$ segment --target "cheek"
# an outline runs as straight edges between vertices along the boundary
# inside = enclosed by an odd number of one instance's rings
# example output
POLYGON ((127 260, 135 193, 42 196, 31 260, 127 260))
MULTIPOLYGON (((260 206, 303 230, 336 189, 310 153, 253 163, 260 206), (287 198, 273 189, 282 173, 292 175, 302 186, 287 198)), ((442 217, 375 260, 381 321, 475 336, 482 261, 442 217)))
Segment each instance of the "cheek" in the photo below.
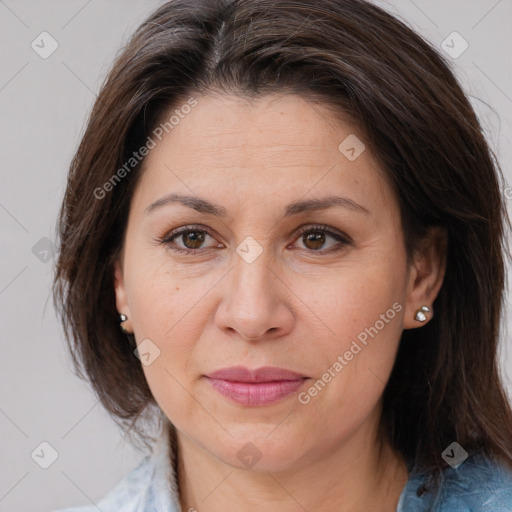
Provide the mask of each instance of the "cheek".
POLYGON ((138 344, 151 341, 150 345, 157 355, 150 364, 142 366, 148 385, 155 399, 163 411, 180 428, 183 419, 194 415, 195 402, 190 399, 189 367, 193 365, 196 342, 203 329, 203 323, 207 317, 204 306, 200 299, 204 292, 198 282, 194 286, 178 278, 161 265, 154 268, 145 267, 134 277, 130 297, 130 310, 133 316, 135 336, 138 344))
POLYGON ((360 266, 356 265, 334 274, 330 278, 318 281, 320 285, 313 294, 306 282, 298 293, 310 298, 311 309, 318 312, 323 324, 329 328, 328 336, 317 339, 317 354, 322 354, 322 365, 317 365, 316 379, 300 399, 305 406, 318 410, 322 414, 310 416, 314 423, 326 414, 337 418, 338 425, 357 421, 365 417, 379 400, 393 367, 403 327, 403 317, 405 306, 405 277, 396 273, 401 258, 397 254, 394 258, 373 259, 360 266))
POLYGON ((377 380, 386 381, 393 364, 402 331, 404 304, 399 295, 391 290, 378 290, 373 285, 371 292, 360 289, 356 292, 338 293, 329 300, 329 292, 322 297, 321 317, 323 324, 329 328, 328 336, 316 338, 318 345, 318 351, 322 353, 323 367, 317 366, 318 377, 329 370, 335 362, 341 360, 342 368, 335 374, 344 376, 340 379, 333 379, 334 385, 358 387, 362 393, 372 370, 377 376, 377 380))
MULTIPOLYGON (((310 383, 297 398, 300 405, 301 415, 308 426, 308 431, 321 432, 326 449, 336 440, 349 437, 360 429, 362 425, 367 425, 367 419, 377 411, 380 401, 394 364, 401 333, 401 317, 403 309, 399 303, 394 303, 395 307, 384 309, 377 308, 375 318, 372 323, 361 324, 356 328, 346 328, 341 319, 338 323, 337 340, 329 346, 325 343, 321 349, 330 362, 321 367, 310 383), (381 310, 388 323, 380 319, 381 310)), ((369 436, 374 434, 368 431, 369 436)))
POLYGON ((405 302, 406 282, 404 275, 397 273, 396 269, 400 267, 399 255, 394 258, 384 258, 382 254, 380 258, 370 258, 366 261, 358 261, 329 272, 323 272, 313 278, 297 279, 293 287, 297 296, 306 298, 310 311, 315 313, 319 322, 323 325, 322 331, 328 334, 329 341, 323 348, 329 352, 349 349, 351 341, 357 338, 360 332, 364 342, 364 332, 376 324, 381 338, 390 337, 394 339, 401 331, 401 320, 405 302))
POLYGON ((196 364, 197 341, 212 315, 212 307, 209 294, 219 278, 209 274, 196 277, 170 264, 166 258, 140 257, 136 261, 145 263, 136 266, 128 267, 128 301, 137 343, 144 343, 149 345, 157 356, 151 364, 142 367, 154 397, 164 410, 171 408, 185 411, 190 398, 184 391, 184 387, 189 387, 189 380, 196 364))
POLYGON ((190 271, 184 273, 183 268, 172 264, 163 252, 147 257, 141 257, 136 261, 145 263, 132 267, 128 293, 129 306, 133 319, 137 339, 151 338, 165 349, 169 344, 178 343, 182 347, 190 338, 192 333, 200 328, 202 317, 197 314, 202 308, 202 299, 215 283, 214 277, 206 274, 199 277, 190 276, 190 271))

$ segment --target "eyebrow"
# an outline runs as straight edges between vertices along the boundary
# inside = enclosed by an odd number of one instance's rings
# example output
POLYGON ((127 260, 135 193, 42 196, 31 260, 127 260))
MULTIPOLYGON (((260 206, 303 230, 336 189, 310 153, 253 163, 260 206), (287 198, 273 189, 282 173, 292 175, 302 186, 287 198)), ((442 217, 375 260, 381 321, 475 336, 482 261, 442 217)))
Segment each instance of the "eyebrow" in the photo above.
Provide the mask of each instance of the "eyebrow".
MULTIPOLYGON (((348 198, 333 196, 329 197, 295 201, 286 206, 284 216, 287 217, 300 214, 304 212, 322 210, 337 206, 346 208, 361 213, 370 214, 369 210, 363 206, 348 198)), ((181 204, 202 213, 208 214, 223 218, 228 216, 227 210, 222 206, 214 204, 204 199, 194 196, 182 195, 171 193, 159 199, 150 205, 145 209, 145 213, 148 214, 157 209, 166 205, 176 203, 181 204)))

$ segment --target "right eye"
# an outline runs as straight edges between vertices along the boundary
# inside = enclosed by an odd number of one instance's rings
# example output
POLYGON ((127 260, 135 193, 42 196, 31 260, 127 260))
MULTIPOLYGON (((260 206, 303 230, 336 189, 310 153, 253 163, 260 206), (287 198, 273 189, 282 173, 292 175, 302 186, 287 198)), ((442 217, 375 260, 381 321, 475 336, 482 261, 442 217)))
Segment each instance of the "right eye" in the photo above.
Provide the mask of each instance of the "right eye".
POLYGON ((202 246, 208 238, 208 237, 215 241, 214 237, 207 231, 199 227, 189 226, 176 229, 169 232, 160 239, 158 239, 159 242, 167 246, 172 250, 182 253, 191 255, 200 251, 216 248, 220 248, 224 247, 223 245, 218 243, 206 248, 202 246))

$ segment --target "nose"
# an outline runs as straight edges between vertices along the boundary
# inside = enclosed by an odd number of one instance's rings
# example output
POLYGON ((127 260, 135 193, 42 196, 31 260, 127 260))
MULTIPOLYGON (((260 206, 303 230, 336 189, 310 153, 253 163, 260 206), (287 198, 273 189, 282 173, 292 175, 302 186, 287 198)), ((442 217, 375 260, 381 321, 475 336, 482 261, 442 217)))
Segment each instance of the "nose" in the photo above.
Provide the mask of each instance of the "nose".
POLYGON ((267 258, 263 254, 250 264, 239 257, 235 257, 235 267, 228 275, 224 283, 223 296, 215 315, 215 321, 218 328, 231 334, 236 333, 245 340, 252 341, 274 339, 287 334, 293 329, 294 321, 294 315, 289 303, 293 295, 285 283, 279 278, 277 268, 272 269, 267 258))

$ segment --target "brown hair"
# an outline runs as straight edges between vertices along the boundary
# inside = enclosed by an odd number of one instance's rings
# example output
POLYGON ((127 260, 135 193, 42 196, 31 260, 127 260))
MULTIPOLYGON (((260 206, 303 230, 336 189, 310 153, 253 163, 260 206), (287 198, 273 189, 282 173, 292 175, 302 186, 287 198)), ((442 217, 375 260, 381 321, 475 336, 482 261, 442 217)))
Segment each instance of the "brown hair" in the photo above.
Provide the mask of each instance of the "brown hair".
POLYGON ((431 226, 441 226, 449 237, 445 281, 434 304, 435 317, 423 328, 404 331, 394 369, 384 393, 382 432, 405 457, 436 474, 444 465, 440 453, 455 440, 470 452, 480 451, 512 465, 512 413, 500 380, 497 350, 504 284, 504 231, 509 222, 500 188, 501 172, 486 142, 475 113, 443 58, 425 41, 395 17, 368 2, 359 0, 200 0, 167 2, 142 24, 117 59, 100 92, 70 169, 67 188, 59 219, 60 251, 53 290, 79 377, 88 378, 102 403, 118 422, 145 436, 137 421, 155 403, 134 350, 136 341, 120 332, 113 285, 113 263, 122 246, 131 198, 140 173, 140 163, 98 200, 97 193, 146 141, 165 112, 194 95, 214 90, 251 97, 278 92, 291 92, 316 99, 349 117, 357 125, 393 187, 399 201, 407 253, 410 258, 431 226))

